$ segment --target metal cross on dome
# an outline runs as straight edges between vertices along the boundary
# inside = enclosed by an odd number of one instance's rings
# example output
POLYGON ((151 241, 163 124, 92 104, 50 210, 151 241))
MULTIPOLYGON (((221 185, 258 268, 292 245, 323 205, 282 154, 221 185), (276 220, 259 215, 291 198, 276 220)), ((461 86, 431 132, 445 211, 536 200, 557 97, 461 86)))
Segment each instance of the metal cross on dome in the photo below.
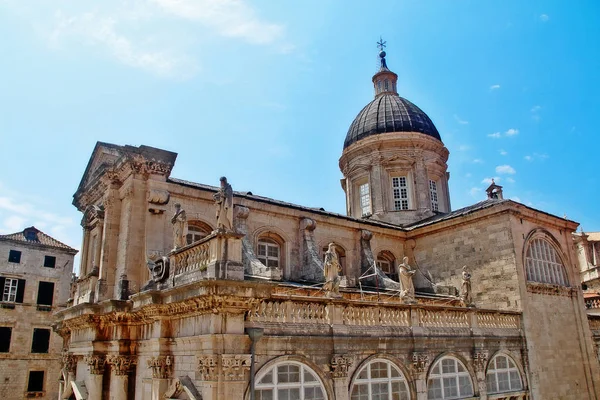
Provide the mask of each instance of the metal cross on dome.
POLYGON ((387 41, 383 41, 382 37, 380 35, 380 41, 377 42, 377 47, 381 50, 379 51, 383 51, 386 46, 387 41))

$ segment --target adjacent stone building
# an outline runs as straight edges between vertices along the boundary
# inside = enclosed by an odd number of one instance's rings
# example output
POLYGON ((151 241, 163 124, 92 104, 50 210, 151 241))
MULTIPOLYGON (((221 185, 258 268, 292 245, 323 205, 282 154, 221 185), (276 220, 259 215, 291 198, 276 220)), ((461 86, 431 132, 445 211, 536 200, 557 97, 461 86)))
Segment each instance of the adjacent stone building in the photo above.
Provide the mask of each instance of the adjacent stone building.
POLYGON ((388 69, 381 51, 381 68, 373 77, 376 98, 360 112, 348 131, 340 160, 347 210, 346 215, 296 205, 245 192, 233 192, 224 177, 218 187, 180 180, 170 176, 177 154, 161 149, 97 143, 73 200, 83 215, 84 236, 81 269, 72 306, 58 313, 58 329, 66 349, 62 371, 61 398, 94 399, 299 399, 304 400, 387 399, 598 399, 600 395, 600 368, 592 337, 600 338, 600 321, 586 315, 572 235, 579 224, 503 198, 502 187, 492 183, 485 201, 452 211, 449 196, 448 152, 433 122, 421 109, 397 94, 397 76, 388 69))
POLYGON ((0 236, 0 287, 2 291, 0 306, 0 399, 21 399, 31 397, 54 399, 58 397, 58 381, 60 377, 60 359, 63 342, 60 336, 51 330, 54 319, 53 312, 66 305, 70 288, 74 257, 77 251, 40 231, 34 227, 29 227, 20 232, 0 236))

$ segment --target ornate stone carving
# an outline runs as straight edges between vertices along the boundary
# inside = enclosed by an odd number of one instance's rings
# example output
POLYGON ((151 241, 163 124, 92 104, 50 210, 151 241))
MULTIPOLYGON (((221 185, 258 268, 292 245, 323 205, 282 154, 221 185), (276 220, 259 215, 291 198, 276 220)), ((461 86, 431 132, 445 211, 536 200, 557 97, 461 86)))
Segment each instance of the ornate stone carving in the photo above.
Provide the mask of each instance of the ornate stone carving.
POLYGON ((475 351, 473 354, 473 363, 476 371, 481 372, 485 371, 486 363, 487 365, 488 356, 488 352, 486 351, 475 351))
POLYGON ((340 280, 339 272, 341 272, 341 267, 339 262, 338 255, 335 249, 335 243, 329 243, 327 252, 325 253, 324 268, 324 277, 326 282, 323 286, 323 290, 326 292, 328 297, 341 297, 339 292, 340 280))
POLYGON ((324 282, 323 271, 323 263, 319 255, 314 236, 314 231, 316 227, 316 222, 309 218, 302 218, 300 222, 300 235, 302 239, 300 249, 302 260, 301 269, 298 277, 304 280, 318 282, 324 282))
POLYGON ((149 270, 151 276, 150 281, 150 285, 145 286, 154 286, 151 284, 157 284, 163 282, 168 278, 169 274, 169 264, 170 262, 168 257, 164 256, 154 260, 153 261, 150 257, 147 262, 147 267, 149 270))
POLYGON ((377 267, 375 259, 373 255, 370 243, 373 236, 372 232, 367 230, 361 230, 360 247, 361 245, 361 275, 364 275, 359 280, 362 285, 368 285, 382 287, 393 290, 399 290, 401 285, 397 282, 389 278, 377 267))
POLYGON ((197 355, 198 371, 202 377, 199 379, 206 381, 214 381, 218 380, 218 360, 217 356, 213 355, 197 355))
POLYGON ((399 279, 401 287, 400 292, 400 297, 406 301, 404 302, 411 303, 415 302, 415 292, 413 280, 413 277, 416 271, 416 270, 411 268, 411 267, 408 263, 408 257, 404 257, 402 263, 398 265, 398 271, 399 279))
POLYGON ((465 306, 469 307, 473 306, 472 292, 471 281, 471 274, 466 265, 462 269, 462 281, 461 290, 460 294, 461 300, 465 306))
POLYGON ((75 371, 77 363, 77 356, 73 355, 73 354, 68 352, 67 349, 63 349, 61 356, 61 369, 67 372, 72 373, 75 371))
POLYGON ((159 356, 157 357, 152 357, 149 359, 147 361, 148 368, 152 368, 152 374, 153 378, 166 379, 171 378, 173 369, 173 359, 169 356, 159 356))
POLYGON ((422 373, 426 371, 429 365, 429 358, 427 354, 418 352, 414 352, 412 356, 412 368, 418 373, 422 373))
POLYGON ((111 365, 112 369, 114 370, 116 375, 126 375, 130 373, 131 367, 137 363, 135 356, 125 355, 110 355, 106 357, 106 362, 111 365))
POLYGON ((222 372, 224 380, 229 381, 239 381, 245 379, 246 372, 248 372, 250 368, 251 360, 251 355, 242 354, 228 355, 222 355, 221 363, 222 372))
POLYGON ((185 210, 182 209, 179 203, 174 203, 175 212, 171 219, 171 223, 173 226, 173 237, 174 245, 173 250, 186 246, 187 217, 186 216, 185 210))
POLYGON ((572 287, 568 287, 556 285, 546 284, 542 283, 528 282, 527 285, 527 290, 532 293, 539 294, 547 295, 566 296, 573 296, 577 293, 577 288, 572 287))
POLYGON ((233 191, 231 185, 227 182, 227 178, 223 176, 220 179, 220 187, 217 193, 213 195, 216 207, 217 231, 229 232, 233 230, 233 191))
POLYGON ((147 194, 147 201, 152 204, 160 205, 164 205, 168 203, 170 198, 170 194, 167 190, 155 189, 150 189, 147 194))
POLYGON ((84 362, 89 365, 90 374, 97 375, 102 375, 104 372, 106 361, 105 355, 96 355, 92 354, 85 357, 84 362))
POLYGON ((344 378, 348 376, 349 370, 353 363, 353 358, 347 355, 334 355, 330 362, 331 373, 333 378, 344 378))

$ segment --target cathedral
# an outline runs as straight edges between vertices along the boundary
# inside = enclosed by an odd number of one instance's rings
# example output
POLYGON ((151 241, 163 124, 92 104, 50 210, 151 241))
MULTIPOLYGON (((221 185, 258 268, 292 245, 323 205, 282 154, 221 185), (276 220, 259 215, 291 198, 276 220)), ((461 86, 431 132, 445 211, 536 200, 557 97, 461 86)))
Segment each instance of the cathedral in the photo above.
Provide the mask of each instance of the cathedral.
POLYGON ((578 223, 503 198, 502 187, 494 183, 487 189, 487 200, 452 211, 449 193, 448 151, 429 115, 397 93, 397 75, 388 68, 382 48, 379 69, 372 78, 375 98, 358 113, 348 130, 339 162, 347 212, 343 215, 234 190, 225 176, 213 185, 190 182, 170 176, 178 154, 158 148, 97 143, 72 201, 82 213, 83 239, 80 270, 68 307, 58 312, 55 329, 64 339, 59 397, 63 399, 200 399, 295 400, 574 399, 600 399, 600 317, 586 314, 574 237, 578 223))

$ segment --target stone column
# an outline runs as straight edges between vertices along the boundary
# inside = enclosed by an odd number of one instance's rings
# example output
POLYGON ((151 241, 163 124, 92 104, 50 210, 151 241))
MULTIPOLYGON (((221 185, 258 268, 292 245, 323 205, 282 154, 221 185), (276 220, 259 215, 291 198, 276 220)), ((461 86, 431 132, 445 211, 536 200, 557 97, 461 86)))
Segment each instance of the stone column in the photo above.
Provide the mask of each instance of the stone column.
POLYGON ((117 258, 117 251, 119 236, 120 208, 120 202, 117 183, 109 183, 107 193, 104 199, 104 208, 105 212, 102 233, 102 244, 99 269, 99 279, 96 294, 99 301, 107 299, 112 295, 111 290, 114 288, 116 279, 115 274, 117 258))
POLYGON ((151 400, 163 400, 165 394, 169 388, 171 379, 173 374, 173 358, 170 356, 160 356, 156 357, 152 357, 147 360, 148 368, 152 368, 152 379, 151 400))
POLYGON ((128 380, 131 367, 136 364, 136 360, 134 356, 126 355, 113 355, 107 357, 107 363, 111 365, 112 374, 111 377, 110 400, 128 400, 128 387, 129 383, 128 380))
POLYGON ((88 390, 88 400, 102 400, 102 390, 103 376, 105 369, 106 360, 104 355, 91 355, 86 357, 84 361, 88 364, 89 368, 90 374, 86 382, 86 386, 88 390))
POLYGON ((353 365, 354 361, 352 357, 347 355, 334 355, 330 362, 331 374, 334 384, 335 400, 349 400, 348 383, 348 376, 350 367, 353 365))
POLYGON ((415 377, 415 384, 417 395, 416 400, 427 400, 428 396, 427 389, 427 378, 426 374, 429 367, 430 362, 428 354, 424 352, 414 351, 412 357, 412 366, 413 374, 415 377))
POLYGON ((82 249, 80 265, 80 276, 82 277, 86 275, 88 271, 88 265, 87 267, 88 259, 88 253, 90 230, 87 226, 82 223, 83 227, 83 232, 82 249))
POLYGON ((249 373, 251 362, 251 354, 223 354, 221 357, 221 371, 222 383, 220 386, 220 399, 243 399, 246 389, 249 384, 249 373))

